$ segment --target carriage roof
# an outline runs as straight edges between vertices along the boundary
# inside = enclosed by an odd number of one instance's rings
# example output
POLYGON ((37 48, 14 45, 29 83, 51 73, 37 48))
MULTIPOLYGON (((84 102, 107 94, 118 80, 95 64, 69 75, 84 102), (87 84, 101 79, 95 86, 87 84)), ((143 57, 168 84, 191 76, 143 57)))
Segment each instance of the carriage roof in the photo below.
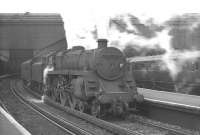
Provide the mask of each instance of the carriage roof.
MULTIPOLYGON (((176 53, 175 51, 172 55, 168 55, 170 56, 164 54, 164 55, 147 56, 139 56, 128 58, 126 59, 130 62, 136 62, 134 63, 138 62, 142 62, 155 61, 159 61, 163 60, 167 58, 170 59, 174 59, 174 60, 183 58, 184 57, 191 57, 189 56, 185 56, 184 53, 176 51, 176 53)), ((198 58, 200 57, 200 51, 195 51, 196 55, 197 56, 192 56, 198 58)))

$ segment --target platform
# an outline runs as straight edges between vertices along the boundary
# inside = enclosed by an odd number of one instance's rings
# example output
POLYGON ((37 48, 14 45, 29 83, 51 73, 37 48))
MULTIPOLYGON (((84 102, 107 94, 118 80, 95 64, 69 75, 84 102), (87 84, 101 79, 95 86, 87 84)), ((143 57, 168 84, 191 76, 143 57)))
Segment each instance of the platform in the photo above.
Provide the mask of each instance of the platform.
POLYGON ((199 131, 200 133, 200 96, 199 96, 177 93, 162 91, 148 89, 142 88, 138 88, 138 92, 143 95, 145 100, 141 105, 139 109, 140 109, 144 116, 148 117, 148 118, 174 125, 178 125, 184 128, 199 131))
POLYGON ((1 107, 0 108, 0 134, 3 135, 32 135, 22 126, 9 114, 1 107))
POLYGON ((177 105, 194 108, 196 108, 200 109, 200 96, 191 95, 185 94, 177 93, 162 91, 148 89, 142 88, 138 88, 138 92, 143 95, 144 95, 145 100, 149 101, 160 102, 177 105))

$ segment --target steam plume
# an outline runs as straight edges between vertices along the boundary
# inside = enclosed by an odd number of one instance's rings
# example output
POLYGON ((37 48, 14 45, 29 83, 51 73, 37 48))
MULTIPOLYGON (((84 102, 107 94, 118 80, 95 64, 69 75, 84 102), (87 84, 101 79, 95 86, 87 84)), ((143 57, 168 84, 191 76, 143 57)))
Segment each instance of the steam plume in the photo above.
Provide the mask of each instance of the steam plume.
POLYGON ((54 67, 49 65, 47 65, 43 72, 43 83, 46 84, 47 79, 47 75, 49 71, 53 71, 54 69, 54 67))
POLYGON ((76 34, 76 38, 80 39, 75 41, 80 41, 77 45, 84 45, 88 49, 92 49, 97 47, 96 40, 98 38, 107 38, 109 42, 109 46, 113 46, 123 50, 128 46, 140 51, 145 50, 147 51, 152 49, 156 51, 157 50, 164 54, 162 59, 165 64, 166 68, 170 71, 171 76, 175 79, 178 73, 181 73, 182 67, 187 61, 194 60, 198 57, 198 53, 195 52, 195 49, 199 48, 199 42, 198 38, 194 40, 193 36, 198 34, 198 32, 200 19, 196 14, 188 15, 177 16, 173 17, 168 21, 162 24, 156 24, 152 18, 145 21, 142 21, 137 17, 130 14, 120 14, 122 15, 110 16, 104 16, 100 19, 96 19, 95 23, 91 25, 88 29, 83 29, 83 31, 76 34), (180 59, 178 60, 172 59, 176 53, 180 59), (193 41, 192 44, 187 41, 193 41), (185 32, 187 36, 183 35, 185 32), (159 51, 163 49, 165 51, 159 51))
MULTIPOLYGON (((141 49, 146 48, 153 49, 151 48, 157 49, 161 48, 165 50, 165 54, 163 55, 162 59, 166 67, 165 69, 168 69, 173 79, 176 79, 176 76, 182 71, 183 65, 189 61, 195 61, 199 56, 199 52, 194 49, 195 48, 188 50, 188 48, 181 48, 181 50, 177 50, 173 45, 174 45, 174 41, 177 40, 177 36, 173 33, 175 28, 176 29, 178 28, 173 24, 177 24, 171 22, 172 24, 170 25, 166 23, 161 27, 157 27, 151 32, 151 36, 148 36, 142 33, 146 33, 144 31, 148 29, 150 32, 150 28, 146 27, 146 25, 142 25, 143 27, 141 30, 141 25, 140 21, 136 18, 131 17, 128 14, 129 18, 129 19, 121 17, 118 17, 117 20, 114 20, 114 25, 111 25, 110 30, 110 34, 109 36, 111 43, 112 46, 116 46, 121 49, 123 50, 127 45, 131 46, 136 49, 141 49)), ((187 24, 185 28, 181 25, 181 29, 186 29, 191 33, 195 31, 198 27, 200 22, 196 22, 198 17, 191 17, 192 19, 187 20, 187 17, 183 17, 188 23, 184 22, 184 24, 187 24)), ((182 46, 182 43, 177 45, 182 46)), ((180 22, 183 22, 183 18, 182 21, 180 22)), ((152 26, 151 23, 150 26, 152 26)), ((159 26, 158 23, 157 26, 159 26)))

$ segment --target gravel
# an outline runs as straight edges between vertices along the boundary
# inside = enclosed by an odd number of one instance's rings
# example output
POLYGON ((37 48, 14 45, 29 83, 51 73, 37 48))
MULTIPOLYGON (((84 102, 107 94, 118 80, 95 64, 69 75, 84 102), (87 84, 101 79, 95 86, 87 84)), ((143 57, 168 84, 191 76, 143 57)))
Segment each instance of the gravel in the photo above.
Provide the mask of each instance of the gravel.
POLYGON ((156 120, 149 119, 145 117, 137 115, 130 115, 128 119, 133 122, 141 121, 142 122, 146 123, 150 123, 164 127, 169 128, 176 129, 174 130, 179 130, 189 135, 200 135, 200 132, 198 131, 191 130, 183 128, 177 125, 167 124, 169 123, 165 123, 158 121, 154 121, 156 120))
POLYGON ((189 135, 200 135, 200 133, 197 131, 193 131, 186 129, 180 127, 180 126, 168 124, 146 118, 142 116, 136 115, 129 115, 125 120, 123 119, 109 118, 103 118, 110 122, 118 125, 128 129, 131 130, 133 130, 137 132, 141 133, 145 135, 169 135, 173 134, 171 132, 164 129, 161 129, 157 127, 146 124, 146 123, 150 123, 158 125, 164 127, 175 129, 183 132, 189 135))
POLYGON ((141 133, 145 135, 168 135, 168 132, 164 130, 161 130, 157 128, 149 126, 147 126, 139 122, 135 121, 126 120, 122 119, 118 119, 114 118, 116 119, 110 118, 112 119, 107 120, 109 119, 106 120, 112 123, 116 124, 122 127, 126 128, 130 130, 137 131, 135 132, 141 133))

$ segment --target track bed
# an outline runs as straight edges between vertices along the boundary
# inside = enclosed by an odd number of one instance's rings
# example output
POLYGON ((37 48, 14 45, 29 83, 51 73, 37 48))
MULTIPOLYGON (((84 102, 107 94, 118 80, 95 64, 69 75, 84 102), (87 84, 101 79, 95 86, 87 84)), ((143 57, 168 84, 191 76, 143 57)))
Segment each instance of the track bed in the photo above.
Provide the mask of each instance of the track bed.
POLYGON ((50 114, 55 116, 58 117, 64 121, 68 122, 77 127, 84 130, 90 134, 95 135, 112 135, 113 133, 103 129, 103 128, 100 127, 92 124, 78 117, 74 117, 74 116, 67 113, 65 111, 59 110, 49 105, 45 104, 44 103, 41 99, 36 98, 25 90, 22 86, 22 83, 19 81, 17 81, 16 85, 16 89, 19 93, 21 95, 28 101, 36 106, 41 109, 45 111, 50 113, 50 114))
MULTIPOLYGON (((196 134, 196 132, 192 132, 187 130, 185 130, 179 127, 174 128, 174 127, 175 126, 166 124, 159 122, 153 121, 143 118, 142 118, 139 116, 131 115, 127 120, 111 119, 103 119, 106 121, 112 124, 108 126, 109 129, 109 126, 115 125, 124 130, 120 133, 126 133, 123 131, 127 130, 127 134, 149 135, 157 134, 161 135, 178 134, 185 135, 189 133, 190 134, 196 134), (150 123, 152 124, 149 124, 150 123)), ((62 110, 61 112, 57 112, 62 115, 64 114, 65 116, 63 117, 68 117, 68 119, 72 120, 73 122, 73 119, 78 119, 73 116, 79 117, 82 119, 84 119, 83 125, 87 125, 86 127, 84 126, 84 128, 88 128, 89 123, 91 123, 96 124, 101 127, 106 127, 102 125, 105 123, 103 122, 96 123, 96 119, 92 120, 94 118, 89 117, 84 114, 78 115, 81 113, 79 112, 78 111, 76 115, 76 112, 70 111, 68 107, 63 107, 59 105, 56 103, 49 102, 48 100, 45 100, 46 103, 52 105, 52 103, 54 107, 56 106, 57 110, 62 110), (70 115, 72 116, 69 117, 69 115, 70 115), (66 116, 67 114, 68 116, 66 116), (86 122, 87 121, 89 122, 86 122)), ((106 134, 104 133, 101 131, 102 134, 106 134)), ((47 105, 42 105, 43 107, 47 105)), ((56 108, 52 108, 50 109, 54 109, 56 108)), ((81 122, 78 123, 81 124, 81 122)), ((113 130, 115 129, 114 127, 113 130)), ((29 94, 28 92, 27 94, 29 94)), ((106 128, 105 130, 107 130, 106 128)), ((20 86, 20 83, 19 84, 20 86)), ((98 130, 97 131, 98 133, 98 130)))
POLYGON ((66 132, 65 132, 56 126, 51 123, 47 120, 22 103, 14 96, 10 90, 10 83, 11 79, 3 79, 0 83, 0 98, 2 101, 2 102, 12 116, 33 135, 55 135, 57 134, 62 135, 66 135, 66 132))

